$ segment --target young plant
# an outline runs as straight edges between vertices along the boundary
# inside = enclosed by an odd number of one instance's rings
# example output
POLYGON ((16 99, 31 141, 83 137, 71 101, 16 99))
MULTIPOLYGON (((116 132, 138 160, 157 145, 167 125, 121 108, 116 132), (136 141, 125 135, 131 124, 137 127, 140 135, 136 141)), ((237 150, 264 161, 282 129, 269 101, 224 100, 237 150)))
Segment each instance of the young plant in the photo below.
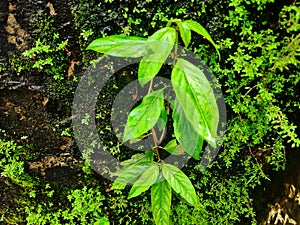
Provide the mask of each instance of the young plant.
POLYGON ((160 154, 164 150, 173 155, 179 155, 185 152, 192 157, 199 160, 204 140, 213 147, 216 147, 217 128, 219 121, 219 112, 212 88, 202 70, 178 54, 179 33, 186 48, 191 43, 191 31, 198 33, 208 40, 216 48, 215 44, 207 31, 198 23, 192 20, 182 21, 178 18, 169 21, 166 27, 157 31, 147 39, 134 36, 114 35, 94 40, 86 49, 113 56, 142 58, 139 64, 138 75, 138 80, 141 86, 149 85, 148 92, 140 104, 129 113, 123 136, 123 142, 141 140, 145 137, 151 135, 154 141, 154 147, 143 154, 136 154, 130 159, 122 163, 123 168, 120 174, 113 184, 112 189, 124 189, 128 183, 133 185, 127 198, 132 198, 137 196, 151 188, 151 201, 154 220, 157 225, 164 224, 170 224, 172 190, 186 200, 190 205, 195 206, 199 204, 196 192, 189 178, 176 166, 164 162, 160 154), (154 90, 153 80, 169 57, 173 60, 171 76, 171 85, 154 90), (172 115, 175 139, 170 141, 166 146, 160 146, 166 128, 168 113, 172 115), (166 98, 171 88, 176 96, 166 104, 166 98), (157 130, 161 131, 161 137, 158 136, 157 130))

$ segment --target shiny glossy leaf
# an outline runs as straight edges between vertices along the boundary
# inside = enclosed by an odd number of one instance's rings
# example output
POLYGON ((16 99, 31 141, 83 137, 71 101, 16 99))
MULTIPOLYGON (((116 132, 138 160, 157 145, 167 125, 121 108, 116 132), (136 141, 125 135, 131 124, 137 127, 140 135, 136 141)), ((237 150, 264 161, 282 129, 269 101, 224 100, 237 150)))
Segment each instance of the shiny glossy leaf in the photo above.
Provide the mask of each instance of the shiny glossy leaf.
POLYGON ((214 94, 209 82, 202 71, 197 67, 189 62, 183 59, 179 58, 172 71, 171 78, 172 83, 176 96, 176 98, 180 107, 177 109, 179 116, 184 116, 186 120, 190 122, 194 129, 200 136, 201 138, 205 139, 208 143, 214 147, 216 147, 216 140, 215 140, 217 128, 219 120, 219 115, 218 108, 214 94))
POLYGON ((183 198, 190 204, 194 206, 198 205, 198 199, 194 188, 190 180, 181 170, 174 166, 170 164, 163 164, 162 168, 162 172, 163 176, 167 181, 171 188, 183 198))
MULTIPOLYGON (((169 151, 171 154, 176 155, 180 155, 184 153, 185 151, 185 150, 182 145, 177 145, 175 150, 171 152, 169 151)), ((196 154, 199 155, 199 154, 200 153, 196 154)))
POLYGON ((134 138, 130 140, 130 144, 136 143, 142 140, 142 138, 134 138))
POLYGON ((167 115, 167 110, 166 112, 165 107, 162 112, 161 113, 161 114, 157 122, 157 126, 160 132, 161 131, 165 128, 165 127, 167 123, 167 118, 168 120, 167 115))
POLYGON ((123 143, 131 139, 139 137, 154 127, 157 122, 162 110, 164 106, 164 100, 163 89, 152 92, 144 97, 142 103, 131 111, 128 117, 127 123, 124 130, 123 143))
POLYGON ((158 177, 159 173, 159 167, 156 163, 156 165, 153 165, 146 170, 145 171, 138 179, 134 184, 131 189, 129 194, 128 199, 138 196, 142 193, 148 190, 156 181, 158 177))
POLYGON ((129 57, 136 58, 141 57, 145 55, 147 49, 146 46, 146 41, 147 39, 139 37, 130 36, 118 35, 113 35, 104 38, 100 38, 95 40, 91 42, 87 48, 87 50, 94 50, 94 51, 114 56, 121 57, 129 57))
POLYGON ((176 32, 174 28, 170 27, 166 27, 159 30, 149 37, 147 41, 147 45, 150 49, 151 52, 142 59, 139 66, 138 73, 138 78, 141 85, 143 86, 156 76, 165 61, 171 52, 175 42, 176 38, 176 32))
POLYGON ((183 24, 181 25, 186 26, 195 32, 201 35, 209 41, 215 48, 218 54, 219 58, 221 57, 216 45, 212 39, 210 35, 207 31, 202 25, 195 21, 192 20, 188 20, 181 23, 183 24))
POLYGON ((189 27, 190 26, 188 26, 184 23, 180 22, 176 25, 178 25, 180 33, 180 35, 185 45, 185 47, 189 47, 188 46, 191 40, 191 31, 189 27))
POLYGON ((146 155, 141 153, 140 153, 133 155, 130 159, 123 161, 120 163, 122 165, 120 166, 127 167, 134 164, 139 162, 146 161, 146 155))
POLYGON ((172 191, 170 186, 166 180, 162 181, 154 184, 151 189, 151 199, 152 211, 154 219, 156 225, 169 225, 170 223, 170 219, 169 219, 171 211, 171 203, 172 191))
POLYGON ((180 155, 184 153, 184 148, 180 145, 178 145, 176 139, 174 139, 169 142, 167 144, 164 148, 165 150, 171 154, 176 155, 180 155))
POLYGON ((175 101, 175 105, 173 108, 173 112, 172 116, 173 120, 174 132, 176 138, 182 146, 185 151, 186 152, 191 156, 197 160, 201 159, 200 158, 200 154, 202 150, 203 143, 203 139, 200 136, 195 130, 191 123, 186 117, 181 107, 178 103, 178 101, 175 101))
POLYGON ((122 170, 120 175, 118 177, 114 182, 111 189, 124 189, 128 183, 130 184, 134 183, 141 174, 151 166, 155 164, 156 163, 152 162, 148 161, 150 162, 139 162, 130 166, 126 167, 122 170))
POLYGON ((165 147, 164 148, 164 149, 169 150, 175 148, 177 146, 177 142, 176 139, 172 139, 174 140, 169 141, 165 147))

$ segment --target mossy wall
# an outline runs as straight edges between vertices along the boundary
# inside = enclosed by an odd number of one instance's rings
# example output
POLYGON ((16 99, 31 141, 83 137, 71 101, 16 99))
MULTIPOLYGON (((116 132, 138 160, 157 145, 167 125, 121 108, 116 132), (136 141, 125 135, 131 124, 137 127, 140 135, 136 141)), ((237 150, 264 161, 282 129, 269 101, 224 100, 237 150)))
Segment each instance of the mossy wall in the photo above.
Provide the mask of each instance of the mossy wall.
MULTIPOLYGON (((267 216, 267 203, 254 207, 255 188, 268 181, 271 174, 286 167, 286 154, 292 151, 299 151, 299 118, 300 109, 299 82, 300 78, 299 65, 299 3, 295 1, 254 0, 190 1, 131 1, 115 1, 76 0, 72 1, 0 1, 0 37, 0 93, 10 93, 6 89, 39 93, 41 100, 32 98, 31 101, 40 101, 40 107, 34 108, 45 115, 45 126, 49 127, 54 140, 66 140, 49 146, 45 140, 45 147, 31 139, 30 131, 19 134, 12 125, 19 114, 12 108, 15 118, 4 115, 9 105, 1 104, 1 129, 5 130, 0 151, 0 164, 2 192, 0 210, 1 220, 6 224, 77 224, 106 223, 105 217, 116 224, 145 224, 153 224, 149 204, 149 196, 145 194, 133 201, 127 200, 127 194, 110 191, 111 183, 91 171, 84 162, 73 140, 70 120, 73 95, 78 82, 89 63, 100 56, 84 48, 96 38, 114 34, 123 34, 147 37, 166 24, 168 19, 176 18, 196 20, 206 27, 217 44, 221 54, 220 62, 211 45, 202 38, 194 38, 190 49, 206 62, 219 80, 226 100, 228 121, 223 147, 214 163, 205 171, 201 171, 197 161, 191 161, 184 169, 194 183, 203 208, 192 209, 179 200, 175 198, 176 203, 172 209, 172 219, 174 224, 256 224, 267 216), (29 168, 33 162, 47 163, 49 154, 57 160, 66 152, 71 155, 75 163, 65 166, 53 163, 45 169, 44 177, 39 168, 37 174, 29 168), (22 147, 9 143, 11 138, 22 147), (64 144, 69 144, 66 150, 59 148, 64 144), (60 176, 61 171, 66 171, 65 176, 60 176), (30 187, 26 183, 33 183, 30 187)), ((104 121, 110 116, 110 104, 117 91, 127 83, 136 78, 134 73, 119 73, 110 81, 104 103, 97 108, 98 118, 98 128, 102 135, 107 137, 107 146, 122 159, 128 157, 128 153, 113 137, 104 121)), ((29 129, 37 129, 38 125, 33 122, 29 129)), ((20 120, 20 127, 27 127, 26 123, 20 120)))

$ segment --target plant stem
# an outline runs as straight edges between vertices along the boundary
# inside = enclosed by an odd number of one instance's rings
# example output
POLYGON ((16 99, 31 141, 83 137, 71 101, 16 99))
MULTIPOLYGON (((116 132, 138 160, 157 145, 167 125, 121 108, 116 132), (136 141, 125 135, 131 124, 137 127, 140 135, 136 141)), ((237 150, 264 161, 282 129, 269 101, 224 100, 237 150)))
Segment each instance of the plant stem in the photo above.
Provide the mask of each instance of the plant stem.
POLYGON ((159 153, 159 149, 158 144, 160 143, 157 137, 156 132, 154 128, 152 128, 151 133, 152 131, 152 135, 154 142, 157 156, 159 161, 161 161, 161 159, 159 153))
POLYGON ((151 79, 149 86, 149 88, 147 94, 150 94, 153 90, 152 91, 153 85, 153 79, 151 79))
POLYGON ((173 57, 173 64, 174 66, 177 58, 178 50, 178 36, 179 30, 178 29, 180 28, 176 27, 176 32, 175 47, 173 57))
POLYGON ((158 144, 160 144, 161 143, 166 131, 166 127, 164 127, 161 135, 159 141, 158 139, 158 144))
POLYGON ((154 128, 153 127, 151 131, 152 133, 153 138, 155 145, 155 147, 158 146, 159 142, 157 138, 157 136, 154 128))
POLYGON ((156 152, 158 159, 159 163, 160 162, 162 161, 159 154, 159 149, 157 145, 156 148, 156 152))
MULTIPOLYGON (((160 140, 158 140, 156 132, 154 128, 153 129, 152 127, 151 132, 153 139, 156 151, 157 156, 159 161, 161 161, 161 160, 158 149, 158 145, 160 142, 160 140)), ((152 87, 153 89, 153 79, 151 79, 149 86, 149 88, 147 94, 149 94, 153 91, 152 87)))

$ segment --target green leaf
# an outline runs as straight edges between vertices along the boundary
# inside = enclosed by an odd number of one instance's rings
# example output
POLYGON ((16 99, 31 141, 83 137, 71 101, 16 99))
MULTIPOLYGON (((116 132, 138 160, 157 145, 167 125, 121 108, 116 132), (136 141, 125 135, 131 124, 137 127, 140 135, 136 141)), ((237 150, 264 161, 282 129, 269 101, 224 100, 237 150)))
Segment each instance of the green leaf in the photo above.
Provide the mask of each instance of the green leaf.
POLYGON ((177 23, 181 22, 181 19, 173 19, 169 20, 166 26, 166 27, 170 27, 172 24, 173 23, 177 23))
POLYGON ((162 168, 162 172, 163 176, 167 181, 171 188, 183 198, 190 204, 196 207, 198 203, 198 199, 194 188, 190 180, 181 170, 174 166, 170 164, 163 164, 162 168))
POLYGON ((176 98, 180 106, 177 110, 180 117, 181 116, 185 116, 184 120, 188 120, 193 127, 196 132, 211 145, 216 148, 216 140, 215 140, 217 128, 219 120, 219 115, 218 108, 214 94, 209 82, 206 78, 204 74, 199 68, 187 61, 183 59, 179 58, 172 71, 171 78, 172 83, 176 96, 176 98))
POLYGON ((166 27, 159 30, 149 37, 147 41, 147 46, 151 49, 151 53, 143 57, 139 65, 138 74, 138 78, 141 85, 143 86, 156 76, 165 61, 169 55, 175 43, 176 37, 176 30, 171 27, 166 27))
POLYGON ((145 153, 146 158, 149 160, 153 160, 155 154, 154 154, 153 150, 146 150, 145 153))
POLYGON ((146 170, 155 163, 150 161, 148 162, 139 162, 128 167, 126 167, 124 168, 119 176, 114 182, 111 189, 123 189, 126 187, 127 183, 134 183, 137 178, 146 170))
POLYGON ((180 35, 185 45, 185 47, 189 47, 188 46, 191 40, 191 32, 190 28, 184 23, 180 22, 176 25, 178 25, 180 33, 180 35))
POLYGON ((176 139, 174 139, 169 142, 167 144, 164 148, 165 150, 171 154, 176 155, 180 155, 184 153, 184 150, 182 146, 181 145, 177 145, 177 143, 176 139))
MULTIPOLYGON (((185 151, 182 145, 177 145, 174 151, 170 151, 168 152, 174 155, 180 155, 184 153, 185 151)), ((196 154, 199 155, 199 154, 200 153, 196 154)))
POLYGON ((137 154, 133 155, 130 159, 123 161, 120 163, 122 165, 120 166, 127 167, 131 165, 142 161, 146 161, 146 155, 142 153, 137 154))
POLYGON ((96 225, 110 225, 110 222, 108 218, 104 217, 103 217, 99 219, 97 219, 97 221, 93 224, 96 225))
POLYGON ((87 48, 87 50, 94 50, 94 51, 114 56, 121 57, 129 57, 136 58, 141 57, 145 55, 147 49, 146 46, 146 39, 144 38, 132 36, 117 35, 114 35, 103 38, 100 38, 95 40, 91 42, 87 48))
POLYGON ((177 145, 176 139, 172 139, 174 140, 169 141, 165 147, 164 147, 166 150, 171 149, 176 147, 177 145))
POLYGON ((203 143, 203 139, 200 136, 195 130, 189 120, 187 120, 186 116, 183 111, 181 107, 178 103, 178 101, 175 101, 173 109, 173 113, 172 115, 173 121, 174 133, 176 138, 182 146, 185 151, 186 152, 195 159, 198 160, 200 159, 200 154, 202 150, 203 143))
POLYGON ((158 164, 154 164, 156 165, 153 165, 144 172, 134 184, 131 189, 129 194, 128 199, 138 196, 143 192, 147 191, 156 181, 158 177, 159 173, 159 168, 158 164))
POLYGON ((136 143, 144 139, 140 138, 134 138, 130 140, 130 144, 136 143))
POLYGON ((166 180, 163 180, 162 182, 156 183, 152 186, 151 193, 151 203, 152 211, 154 219, 156 225, 169 225, 170 223, 169 219, 171 211, 171 203, 172 191, 170 186, 166 180))
POLYGON ((188 20, 181 23, 183 24, 181 25, 186 26, 195 32, 201 35, 209 41, 215 48, 218 54, 220 60, 221 57, 216 45, 212 39, 210 35, 207 31, 202 25, 195 21, 191 20, 188 20))
POLYGON ((144 97, 142 103, 131 111, 128 117, 127 123, 124 130, 123 143, 131 139, 139 137, 148 131, 155 126, 164 107, 164 99, 163 90, 165 89, 159 89, 161 90, 154 91, 144 97))
POLYGON ((162 131, 165 127, 167 123, 168 118, 167 117, 167 112, 164 107, 163 110, 162 110, 159 118, 157 122, 157 124, 159 131, 162 131))

